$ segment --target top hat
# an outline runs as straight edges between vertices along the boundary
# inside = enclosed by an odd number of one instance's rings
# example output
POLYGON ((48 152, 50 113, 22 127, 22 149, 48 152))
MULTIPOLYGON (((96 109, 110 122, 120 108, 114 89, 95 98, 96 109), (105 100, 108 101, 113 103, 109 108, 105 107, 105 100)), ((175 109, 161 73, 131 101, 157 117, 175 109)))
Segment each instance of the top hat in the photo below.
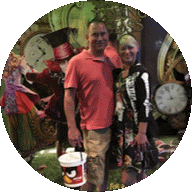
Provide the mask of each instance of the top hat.
POLYGON ((68 36, 71 31, 73 32, 76 29, 72 29, 67 27, 62 29, 61 29, 45 35, 41 37, 47 42, 47 43, 51 45, 53 49, 53 53, 55 58, 55 60, 62 60, 67 58, 73 55, 74 53, 72 48, 69 42, 69 40, 68 36))

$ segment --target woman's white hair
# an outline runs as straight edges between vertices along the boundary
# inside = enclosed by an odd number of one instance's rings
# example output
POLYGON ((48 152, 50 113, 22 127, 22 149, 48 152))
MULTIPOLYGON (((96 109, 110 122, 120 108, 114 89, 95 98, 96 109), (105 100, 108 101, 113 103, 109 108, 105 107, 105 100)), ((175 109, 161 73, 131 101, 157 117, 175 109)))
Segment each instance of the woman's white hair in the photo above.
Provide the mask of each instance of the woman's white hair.
POLYGON ((120 37, 119 40, 119 45, 120 45, 126 42, 132 43, 136 45, 138 48, 139 46, 139 45, 137 41, 133 36, 129 35, 124 35, 120 37))

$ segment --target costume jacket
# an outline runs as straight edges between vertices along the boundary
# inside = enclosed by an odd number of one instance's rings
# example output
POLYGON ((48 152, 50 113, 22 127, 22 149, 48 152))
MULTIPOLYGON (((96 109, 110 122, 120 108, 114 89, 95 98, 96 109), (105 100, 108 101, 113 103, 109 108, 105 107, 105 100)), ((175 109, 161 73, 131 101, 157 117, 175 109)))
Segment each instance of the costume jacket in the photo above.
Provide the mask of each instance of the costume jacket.
POLYGON ((130 69, 129 74, 126 78, 123 79, 121 78, 122 74, 120 74, 119 78, 119 82, 120 86, 119 89, 121 96, 122 100, 123 98, 123 103, 127 105, 130 110, 131 108, 134 112, 134 120, 136 125, 138 125, 140 121, 141 122, 147 122, 149 117, 149 112, 150 112, 149 108, 150 104, 150 90, 149 79, 149 75, 144 67, 139 63, 135 63, 130 69), (124 89, 121 88, 125 87, 124 88, 124 89))
POLYGON ((44 69, 42 73, 28 73, 26 74, 26 78, 31 81, 46 84, 52 89, 53 93, 45 110, 45 114, 49 117, 54 120, 66 121, 66 119, 64 113, 63 105, 64 93, 64 88, 63 86, 65 75, 64 73, 57 62, 52 61, 48 60, 47 63, 48 68, 44 69))
POLYGON ((136 128, 136 132, 138 129, 139 122, 148 122, 148 133, 149 137, 152 137, 154 128, 154 120, 151 114, 150 109, 150 91, 149 74, 147 71, 140 63, 136 62, 135 64, 131 66, 129 73, 129 74, 126 78, 122 78, 122 74, 119 75, 119 79, 118 81, 119 87, 117 92, 119 93, 121 100, 122 104, 117 113, 118 115, 118 120, 122 122, 124 117, 125 119, 125 111, 131 112, 133 116, 134 124, 136 128))

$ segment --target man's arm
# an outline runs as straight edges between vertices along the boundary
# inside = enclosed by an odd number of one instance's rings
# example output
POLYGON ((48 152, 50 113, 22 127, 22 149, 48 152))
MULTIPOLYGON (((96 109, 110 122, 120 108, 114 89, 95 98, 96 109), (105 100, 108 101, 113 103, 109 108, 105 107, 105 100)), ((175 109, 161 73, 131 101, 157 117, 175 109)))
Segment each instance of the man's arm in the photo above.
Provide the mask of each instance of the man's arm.
POLYGON ((68 128, 72 128, 76 127, 75 114, 75 98, 76 90, 72 88, 70 89, 66 89, 65 91, 64 104, 64 108, 67 120, 68 126, 68 128))
POLYGON ((65 90, 64 104, 64 108, 67 120, 68 128, 68 139, 70 144, 75 147, 77 144, 80 147, 82 147, 82 139, 81 134, 76 125, 75 116, 75 101, 76 89, 72 88, 68 89, 65 90))

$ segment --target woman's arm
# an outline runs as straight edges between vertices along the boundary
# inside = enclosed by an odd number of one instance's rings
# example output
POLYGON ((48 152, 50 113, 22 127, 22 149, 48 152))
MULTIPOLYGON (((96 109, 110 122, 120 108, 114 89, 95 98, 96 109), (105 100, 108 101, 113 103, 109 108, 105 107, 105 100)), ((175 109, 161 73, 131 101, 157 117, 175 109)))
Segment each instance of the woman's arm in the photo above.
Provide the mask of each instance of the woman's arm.
POLYGON ((137 79, 135 84, 136 94, 136 102, 137 102, 136 106, 138 113, 138 122, 147 122, 149 117, 150 111, 150 89, 149 74, 147 72, 143 72, 137 79))
POLYGON ((148 123, 149 114, 150 110, 150 88, 149 79, 149 75, 146 71, 139 76, 137 81, 136 82, 136 95, 137 101, 138 119, 138 123, 139 121, 138 128, 138 133, 136 137, 134 143, 138 145, 138 149, 144 151, 146 150, 146 144, 149 143, 146 135, 148 123))

